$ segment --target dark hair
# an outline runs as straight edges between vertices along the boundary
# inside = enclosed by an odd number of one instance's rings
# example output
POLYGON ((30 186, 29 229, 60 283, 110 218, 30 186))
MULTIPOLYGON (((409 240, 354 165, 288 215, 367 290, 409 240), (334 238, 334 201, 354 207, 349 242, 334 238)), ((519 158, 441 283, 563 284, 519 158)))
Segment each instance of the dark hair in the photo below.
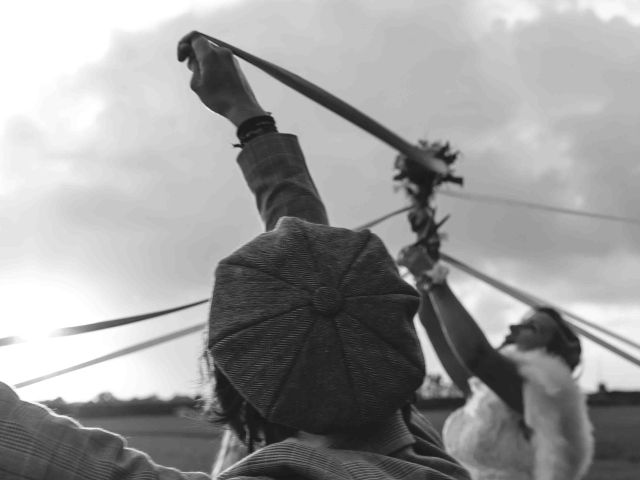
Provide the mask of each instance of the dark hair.
POLYGON ((215 423, 229 426, 243 443, 247 446, 249 453, 255 451, 257 443, 271 444, 281 441, 295 433, 296 429, 267 421, 254 407, 245 400, 231 383, 227 377, 213 362, 209 363, 209 376, 213 378, 214 383, 213 390, 213 400, 207 409, 210 419, 215 423))
POLYGON ((573 371, 580 362, 582 350, 579 338, 570 326, 558 311, 553 308, 545 306, 535 307, 533 311, 545 314, 554 320, 558 328, 546 348, 551 353, 561 357, 570 368, 573 371))
MULTIPOLYGON (((249 453, 255 452, 257 444, 263 443, 267 445, 279 442, 294 435, 298 430, 294 428, 267 421, 250 403, 245 400, 219 367, 214 364, 211 352, 207 348, 201 358, 201 376, 204 384, 213 384, 212 392, 204 392, 203 407, 205 413, 213 423, 228 426, 248 448, 249 453)), ((342 432, 336 432, 368 438, 379 424, 374 422, 357 429, 348 429, 342 432)), ((414 392, 401 409, 405 422, 409 425, 413 407, 417 398, 414 392)))

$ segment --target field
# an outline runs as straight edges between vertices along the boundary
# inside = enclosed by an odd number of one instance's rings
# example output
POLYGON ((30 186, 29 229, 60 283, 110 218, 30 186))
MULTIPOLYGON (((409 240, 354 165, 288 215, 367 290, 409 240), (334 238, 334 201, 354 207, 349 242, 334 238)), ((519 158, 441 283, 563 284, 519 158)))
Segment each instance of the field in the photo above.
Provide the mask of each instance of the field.
MULTIPOLYGON (((136 417, 94 418, 80 419, 85 426, 101 427, 119 433, 127 437, 130 446, 146 452, 158 463, 187 471, 209 471, 218 447, 219 430, 212 425, 196 420, 167 416, 140 416, 136 417)), ((586 480, 640 480, 640 406, 634 407, 596 407, 591 410, 591 416, 595 427, 596 443, 596 459, 586 480)), ((437 428, 441 427, 449 411, 436 410, 424 412, 437 428)))

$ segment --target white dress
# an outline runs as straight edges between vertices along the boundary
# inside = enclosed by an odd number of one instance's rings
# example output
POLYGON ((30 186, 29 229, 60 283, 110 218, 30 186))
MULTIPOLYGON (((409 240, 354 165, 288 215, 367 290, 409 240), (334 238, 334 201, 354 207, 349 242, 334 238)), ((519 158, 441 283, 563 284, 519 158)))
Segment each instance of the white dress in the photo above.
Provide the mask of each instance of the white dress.
POLYGON ((443 430, 443 438, 446 450, 466 467, 474 480, 578 480, 586 474, 593 455, 592 427, 588 417, 585 399, 571 375, 571 371, 562 360, 541 350, 520 351, 509 345, 500 352, 515 362, 523 379, 524 418, 505 405, 498 396, 477 378, 470 379, 469 383, 472 393, 465 405, 451 414, 445 423, 443 430), (526 436, 524 424, 530 429, 530 434, 526 436))

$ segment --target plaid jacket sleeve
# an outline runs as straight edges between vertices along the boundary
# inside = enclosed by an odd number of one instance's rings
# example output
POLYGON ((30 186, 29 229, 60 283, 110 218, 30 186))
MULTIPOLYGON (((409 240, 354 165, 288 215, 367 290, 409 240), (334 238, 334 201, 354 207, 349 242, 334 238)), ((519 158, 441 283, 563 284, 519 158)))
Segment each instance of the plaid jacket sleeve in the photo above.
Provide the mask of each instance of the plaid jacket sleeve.
POLYGON ((238 157, 238 161, 248 185, 255 196, 259 212, 268 230, 272 230, 281 216, 290 216, 299 218, 313 223, 328 224, 326 211, 306 165, 305 160, 296 136, 282 133, 271 133, 257 137, 246 144, 238 157))
POLYGON ((212 478, 205 474, 196 472, 187 473, 155 464, 146 454, 127 447, 126 440, 119 436, 101 429, 83 427, 71 418, 57 415, 44 406, 22 401, 10 387, 0 382, 0 477, 4 480, 186 480, 206 480, 212 478))

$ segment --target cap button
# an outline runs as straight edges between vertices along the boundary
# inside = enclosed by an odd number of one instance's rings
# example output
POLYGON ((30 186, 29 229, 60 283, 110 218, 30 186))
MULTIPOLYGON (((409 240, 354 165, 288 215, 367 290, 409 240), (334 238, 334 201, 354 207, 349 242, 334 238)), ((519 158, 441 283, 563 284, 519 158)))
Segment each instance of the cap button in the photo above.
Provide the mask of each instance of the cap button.
POLYGON ((339 312, 343 303, 343 297, 335 288, 323 286, 315 290, 312 300, 312 308, 319 313, 326 316, 333 316, 339 312))

